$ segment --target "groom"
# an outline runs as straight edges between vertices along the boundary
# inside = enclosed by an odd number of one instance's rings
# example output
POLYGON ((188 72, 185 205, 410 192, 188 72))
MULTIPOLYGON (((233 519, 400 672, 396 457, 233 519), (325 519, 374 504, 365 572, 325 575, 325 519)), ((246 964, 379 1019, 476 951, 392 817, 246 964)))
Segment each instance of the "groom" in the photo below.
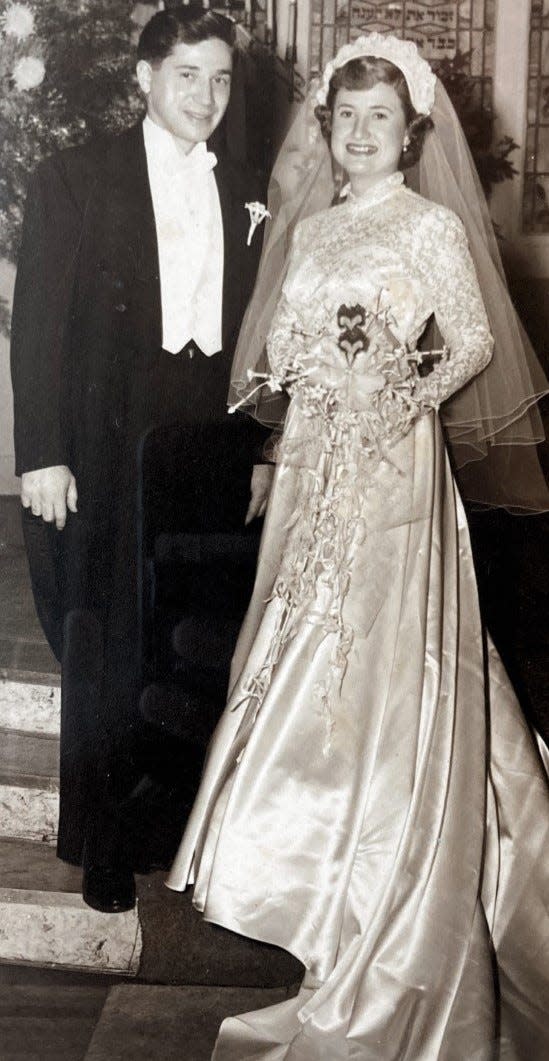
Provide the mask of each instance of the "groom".
POLYGON ((249 217, 244 204, 259 198, 253 179, 234 164, 211 139, 229 103, 235 37, 233 21, 194 4, 155 15, 143 30, 138 47, 137 77, 148 106, 145 121, 117 137, 98 139, 61 153, 39 166, 29 192, 14 301, 12 347, 17 472, 21 477, 24 527, 37 608, 49 639, 62 663, 61 789, 58 856, 84 868, 83 895, 90 906, 110 913, 130 909, 135 903, 134 872, 163 862, 151 834, 130 845, 128 823, 134 794, 142 790, 158 750, 138 708, 142 684, 140 609, 143 605, 140 561, 143 521, 157 528, 207 530, 222 516, 223 530, 237 530, 263 511, 270 476, 260 457, 262 440, 251 420, 227 417, 226 402, 234 343, 255 278, 260 238, 247 245, 249 217))

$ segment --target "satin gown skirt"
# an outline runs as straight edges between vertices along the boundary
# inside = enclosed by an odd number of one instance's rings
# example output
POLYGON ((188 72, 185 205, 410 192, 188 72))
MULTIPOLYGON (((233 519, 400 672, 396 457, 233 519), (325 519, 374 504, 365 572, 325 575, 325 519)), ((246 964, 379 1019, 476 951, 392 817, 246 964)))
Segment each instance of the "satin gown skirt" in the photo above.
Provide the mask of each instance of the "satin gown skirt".
POLYGON ((543 765, 496 652, 483 636, 467 524, 449 467, 438 419, 433 413, 421 419, 360 488, 361 521, 350 547, 349 575, 340 611, 353 634, 338 695, 325 696, 334 660, 334 599, 320 583, 315 600, 297 616, 280 652, 273 657, 284 601, 271 593, 279 572, 292 557, 296 519, 307 519, 309 471, 284 460, 278 468, 263 539, 255 591, 235 655, 231 698, 212 743, 200 792, 168 883, 177 890, 194 881, 194 903, 206 918, 239 933, 283 947, 302 961, 308 971, 298 996, 278 1006, 224 1021, 213 1056, 216 1061, 482 1061, 497 1057, 515 1061, 549 1058, 546 1005, 549 994, 548 862, 549 798, 543 765), (262 696, 250 701, 243 694, 251 675, 266 676, 262 696))

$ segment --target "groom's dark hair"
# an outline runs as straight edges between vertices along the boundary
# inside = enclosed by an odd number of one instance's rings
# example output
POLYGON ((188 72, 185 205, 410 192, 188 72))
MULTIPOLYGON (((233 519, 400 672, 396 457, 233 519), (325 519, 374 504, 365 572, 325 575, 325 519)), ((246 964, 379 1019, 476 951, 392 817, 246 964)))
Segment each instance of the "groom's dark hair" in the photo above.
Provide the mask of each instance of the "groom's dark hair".
POLYGON ((213 38, 221 39, 231 48, 235 46, 236 34, 234 22, 226 17, 204 8, 201 3, 194 2, 186 6, 176 7, 156 13, 145 26, 140 36, 137 51, 137 59, 147 61, 152 65, 160 63, 171 54, 179 43, 194 44, 213 38))

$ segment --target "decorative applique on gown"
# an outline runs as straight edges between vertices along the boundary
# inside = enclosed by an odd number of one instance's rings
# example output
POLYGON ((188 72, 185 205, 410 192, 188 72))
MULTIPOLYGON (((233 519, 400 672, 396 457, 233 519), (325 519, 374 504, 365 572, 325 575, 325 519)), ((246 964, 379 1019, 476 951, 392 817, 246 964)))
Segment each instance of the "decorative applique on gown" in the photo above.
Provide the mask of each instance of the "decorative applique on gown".
POLYGON ((454 215, 407 190, 397 174, 378 185, 369 196, 317 214, 297 227, 291 264, 268 344, 273 374, 290 391, 291 399, 266 521, 254 594, 235 654, 229 703, 212 743, 202 785, 168 884, 177 890, 194 881, 194 903, 207 919, 252 938, 276 944, 298 957, 308 970, 298 996, 280 1005, 224 1021, 213 1055, 216 1061, 482 1061, 495 1057, 524 1061, 549 1057, 546 1015, 549 936, 546 907, 549 800, 542 762, 495 650, 483 637, 467 524, 445 451, 437 406, 487 364, 491 354, 490 334, 463 228, 454 215), (445 343, 425 375, 418 365, 417 343, 433 313, 445 343))

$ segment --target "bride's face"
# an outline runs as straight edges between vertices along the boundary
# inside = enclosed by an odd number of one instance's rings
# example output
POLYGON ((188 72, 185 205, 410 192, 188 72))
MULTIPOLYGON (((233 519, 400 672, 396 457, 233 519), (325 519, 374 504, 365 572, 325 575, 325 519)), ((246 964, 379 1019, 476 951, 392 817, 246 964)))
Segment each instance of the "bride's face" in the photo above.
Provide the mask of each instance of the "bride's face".
POLYGON ((406 118, 401 100, 392 86, 383 82, 377 82, 372 88, 355 90, 339 89, 335 97, 332 116, 331 149, 334 157, 348 173, 353 192, 359 195, 381 179, 397 171, 406 136, 406 118))

